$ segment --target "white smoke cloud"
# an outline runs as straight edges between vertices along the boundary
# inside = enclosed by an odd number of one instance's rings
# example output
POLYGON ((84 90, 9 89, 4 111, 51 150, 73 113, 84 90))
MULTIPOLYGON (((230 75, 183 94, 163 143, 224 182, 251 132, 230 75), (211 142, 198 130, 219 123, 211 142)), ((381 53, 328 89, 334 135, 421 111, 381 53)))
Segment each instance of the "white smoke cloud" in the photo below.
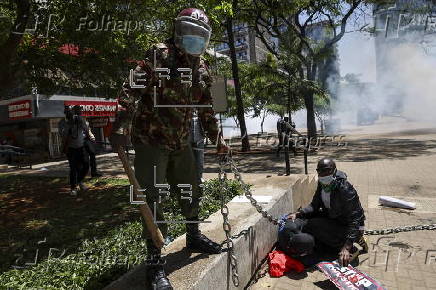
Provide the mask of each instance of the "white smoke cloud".
POLYGON ((392 64, 391 77, 391 85, 396 87, 403 95, 403 106, 401 115, 408 119, 418 121, 436 121, 436 57, 430 54, 426 54, 425 50, 418 44, 408 44, 404 43, 394 48, 388 56, 388 61, 392 64))
MULTIPOLYGON (((431 122, 436 122, 436 55, 432 54, 419 43, 408 42, 392 44, 386 54, 380 54, 385 58, 381 60, 385 65, 382 70, 377 71, 377 83, 366 83, 358 85, 342 84, 337 103, 333 104, 334 118, 341 119, 341 127, 353 126, 357 124, 358 114, 369 116, 371 114, 382 116, 397 116, 398 127, 406 121, 426 122, 426 126, 431 122)), ((368 59, 368 63, 373 63, 374 59, 368 59)))

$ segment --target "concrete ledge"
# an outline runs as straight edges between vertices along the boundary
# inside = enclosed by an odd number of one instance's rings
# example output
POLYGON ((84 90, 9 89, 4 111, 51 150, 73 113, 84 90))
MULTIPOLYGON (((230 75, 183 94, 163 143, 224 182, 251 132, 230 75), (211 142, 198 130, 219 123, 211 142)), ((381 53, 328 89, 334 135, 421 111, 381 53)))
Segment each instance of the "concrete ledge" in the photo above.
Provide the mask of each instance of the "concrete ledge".
MULTIPOLYGON (((239 238, 233 240, 234 246, 234 252, 238 261, 239 287, 233 285, 229 260, 229 255, 225 252, 218 255, 209 255, 189 252, 185 246, 185 236, 181 236, 164 249, 167 261, 166 270, 174 289, 193 289, 197 290, 212 289, 243 289, 254 273, 260 262, 272 248, 277 238, 277 227, 270 223, 260 215, 250 203, 232 203, 228 203, 229 211, 229 220, 232 227, 232 235, 243 232, 239 238)), ((295 210, 303 201, 310 200, 316 187, 315 179, 311 176, 300 175, 290 176, 275 176, 267 178, 265 174, 246 174, 242 177, 248 183, 253 184, 253 195, 272 195, 272 200, 267 204, 261 204, 263 208, 275 217, 295 210)), ((147 289, 145 277, 146 265, 142 263, 105 288, 109 290, 118 289, 147 289)), ((216 241, 224 241, 225 237, 222 227, 222 213, 216 212, 208 220, 213 222, 209 224, 202 224, 201 229, 207 236, 216 241)))

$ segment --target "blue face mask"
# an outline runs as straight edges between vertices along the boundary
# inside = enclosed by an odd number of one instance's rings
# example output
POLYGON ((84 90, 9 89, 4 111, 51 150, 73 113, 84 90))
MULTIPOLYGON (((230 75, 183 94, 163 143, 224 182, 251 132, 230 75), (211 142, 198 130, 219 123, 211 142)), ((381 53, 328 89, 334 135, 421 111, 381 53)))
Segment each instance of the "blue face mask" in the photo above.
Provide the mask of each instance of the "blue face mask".
POLYGON ((184 35, 182 38, 182 45, 186 53, 198 56, 202 54, 205 48, 205 40, 203 37, 191 35, 184 35))
POLYGON ((333 175, 327 175, 329 176, 319 177, 318 178, 319 182, 323 185, 326 186, 330 185, 335 179, 333 175))

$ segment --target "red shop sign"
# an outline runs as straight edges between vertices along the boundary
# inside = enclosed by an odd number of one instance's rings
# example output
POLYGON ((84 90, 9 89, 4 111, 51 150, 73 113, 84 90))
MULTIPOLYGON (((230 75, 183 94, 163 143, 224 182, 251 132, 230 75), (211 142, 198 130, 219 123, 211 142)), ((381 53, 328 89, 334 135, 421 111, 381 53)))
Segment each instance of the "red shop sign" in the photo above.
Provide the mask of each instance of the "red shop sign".
POLYGON ((72 107, 76 105, 80 105, 82 109, 82 115, 85 116, 115 116, 116 114, 118 103, 116 102, 89 101, 88 101, 65 101, 63 105, 72 107))
POLYGON ((23 100, 21 101, 17 101, 9 104, 8 107, 8 111, 9 119, 14 120, 23 119, 32 117, 32 111, 31 100, 23 100))

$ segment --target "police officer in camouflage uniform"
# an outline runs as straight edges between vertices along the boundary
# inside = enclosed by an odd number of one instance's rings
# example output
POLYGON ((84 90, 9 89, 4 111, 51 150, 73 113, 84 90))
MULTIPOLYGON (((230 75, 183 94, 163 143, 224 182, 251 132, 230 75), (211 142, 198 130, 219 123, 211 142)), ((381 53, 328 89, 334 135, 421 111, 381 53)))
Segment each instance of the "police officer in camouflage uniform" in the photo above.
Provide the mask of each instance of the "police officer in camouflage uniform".
MULTIPOLYGON (((289 121, 289 117, 284 117, 284 121, 280 123, 281 127, 282 140, 285 153, 285 161, 286 171, 285 175, 288 176, 290 175, 290 162, 289 151, 290 147, 292 147, 294 151, 295 149, 292 142, 292 134, 294 133, 300 135, 302 135, 300 133, 295 130, 295 125, 292 121, 292 125, 289 121)), ((277 152, 278 153, 279 149, 277 152)))
MULTIPOLYGON (((206 134, 213 143, 217 143, 218 152, 227 151, 227 146, 220 142, 217 120, 211 106, 212 102, 210 90, 211 80, 207 66, 201 56, 205 51, 210 38, 211 32, 207 17, 203 11, 195 8, 188 8, 180 12, 175 21, 173 38, 155 46, 146 52, 144 60, 139 62, 137 67, 124 84, 118 103, 126 110, 119 112, 114 126, 111 141, 114 149, 127 144, 127 136, 123 135, 131 123, 131 140, 135 150, 135 174, 147 198, 147 202, 152 212, 156 202, 156 220, 165 220, 159 201, 159 189, 156 184, 169 184, 169 198, 176 198, 187 221, 186 228, 186 241, 187 247, 204 253, 215 254, 222 252, 220 245, 210 240, 199 231, 198 225, 199 203, 201 194, 195 161, 189 138, 190 128, 194 109, 197 110, 197 116, 206 134), (192 184, 192 194, 181 194, 181 189, 186 192, 190 188, 179 188, 180 184, 192 184)), ((148 257, 152 262, 147 271, 148 279, 156 289, 173 289, 160 262, 160 249, 155 247, 145 226, 142 234, 147 241, 148 257)), ((167 223, 157 223, 164 237, 167 235, 167 223)), ((161 193, 167 189, 160 187, 161 193)))

